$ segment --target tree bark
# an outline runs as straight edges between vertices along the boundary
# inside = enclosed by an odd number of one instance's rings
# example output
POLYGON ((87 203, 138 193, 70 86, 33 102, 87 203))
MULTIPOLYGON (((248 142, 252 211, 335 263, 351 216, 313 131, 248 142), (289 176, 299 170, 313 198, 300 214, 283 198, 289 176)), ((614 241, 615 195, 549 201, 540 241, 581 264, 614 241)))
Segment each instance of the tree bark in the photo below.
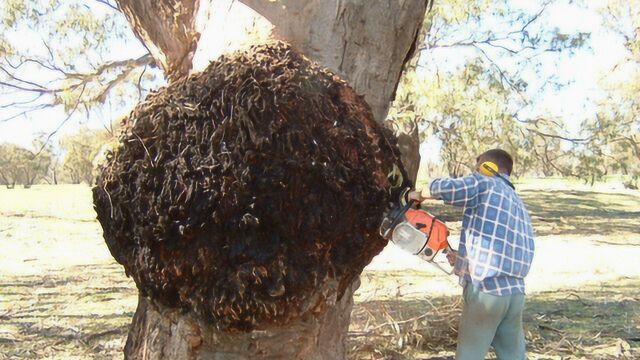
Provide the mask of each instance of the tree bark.
POLYGON ((395 132, 401 154, 401 159, 407 173, 410 178, 412 184, 416 184, 420 163, 420 141, 418 125, 417 121, 414 122, 407 122, 400 126, 395 132))
POLYGON ((126 17, 136 35, 148 49, 157 64, 161 66, 168 78, 176 78, 187 74, 192 66, 192 57, 197 45, 198 34, 195 30, 195 16, 199 6, 199 0, 117 0, 118 6, 126 17))
POLYGON ((360 284, 357 279, 337 303, 333 307, 319 316, 302 319, 286 327, 246 333, 231 333, 219 331, 191 315, 176 309, 161 307, 144 297, 140 296, 138 305, 125 347, 125 359, 178 359, 201 360, 211 359, 222 360, 250 360, 263 358, 278 359, 304 359, 309 360, 344 359, 346 355, 345 344, 353 302, 353 294, 360 284))
MULTIPOLYGON (((290 43, 311 59, 341 75, 369 104, 377 121, 383 122, 394 97, 405 63, 411 59, 428 4, 430 0, 387 0, 381 1, 359 0, 240 0, 274 25, 274 37, 290 43)), ((232 333, 220 332, 189 314, 176 309, 162 308, 146 298, 140 297, 125 349, 125 357, 129 359, 251 359, 268 358, 291 359, 344 359, 346 354, 346 338, 354 293, 359 285, 358 278, 332 308, 314 318, 302 319, 285 327, 247 333, 232 333)), ((191 68, 196 46, 207 47, 205 43, 197 43, 196 13, 203 12, 198 6, 214 8, 216 0, 183 0, 117 0, 137 35, 149 49, 156 62, 161 65, 170 78, 186 74, 191 68)), ((419 161, 417 128, 410 133, 402 147, 403 159, 411 170, 414 180, 419 161)))

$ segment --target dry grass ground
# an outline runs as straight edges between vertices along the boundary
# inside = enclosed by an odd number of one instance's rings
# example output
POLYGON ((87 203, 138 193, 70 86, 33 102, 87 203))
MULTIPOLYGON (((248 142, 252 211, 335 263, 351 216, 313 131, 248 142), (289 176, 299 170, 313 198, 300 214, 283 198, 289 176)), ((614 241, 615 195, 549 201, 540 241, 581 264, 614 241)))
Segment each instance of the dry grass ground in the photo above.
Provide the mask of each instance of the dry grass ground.
MULTIPOLYGON (((88 186, 39 186, 29 189, 0 190, 0 359, 105 359, 120 358, 128 325, 137 301, 135 286, 110 256, 102 240, 99 226, 95 221, 88 186)), ((536 181, 520 184, 519 188, 532 213, 538 235, 536 259, 528 284, 529 294, 525 317, 530 359, 589 359, 640 358, 640 228, 640 193, 601 186, 594 189, 561 181, 536 181)), ((461 307, 456 280, 390 246, 363 272, 361 289, 357 293, 349 339, 350 355, 355 359, 448 359, 455 350, 456 323, 461 307)), ((428 208, 447 217, 454 230, 459 227, 459 212, 432 202, 428 208)))

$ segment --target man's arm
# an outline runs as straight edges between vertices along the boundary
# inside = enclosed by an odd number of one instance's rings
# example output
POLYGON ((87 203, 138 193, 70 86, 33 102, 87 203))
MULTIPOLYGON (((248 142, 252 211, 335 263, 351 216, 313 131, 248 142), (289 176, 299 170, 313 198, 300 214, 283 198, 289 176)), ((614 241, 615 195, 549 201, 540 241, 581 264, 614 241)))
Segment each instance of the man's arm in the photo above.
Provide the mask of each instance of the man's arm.
POLYGON ((469 175, 464 177, 455 179, 451 178, 442 178, 433 180, 429 187, 432 198, 438 198, 442 200, 447 204, 462 207, 474 207, 477 205, 477 201, 479 190, 479 183, 474 175, 469 175))

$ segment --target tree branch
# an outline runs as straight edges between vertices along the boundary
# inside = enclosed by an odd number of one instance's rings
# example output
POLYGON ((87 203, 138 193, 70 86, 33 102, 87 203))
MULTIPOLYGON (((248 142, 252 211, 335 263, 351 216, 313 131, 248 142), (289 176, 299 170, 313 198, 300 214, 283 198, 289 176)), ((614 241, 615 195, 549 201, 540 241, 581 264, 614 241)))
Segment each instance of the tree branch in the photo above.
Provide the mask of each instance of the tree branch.
POLYGON ((0 122, 7 122, 16 118, 18 118, 22 116, 25 116, 30 113, 35 111, 44 110, 42 109, 53 107, 58 105, 56 104, 41 104, 37 106, 26 110, 17 114, 12 115, 6 118, 0 119, 0 122))
POLYGON ((136 67, 127 68, 112 80, 108 82, 106 86, 103 89, 98 95, 93 98, 99 102, 104 102, 109 92, 119 83, 126 79, 136 67))
POLYGON ((116 0, 121 11, 127 18, 135 34, 148 49, 157 63, 163 68, 165 75, 169 78, 177 78, 187 74, 192 66, 192 58, 197 46, 198 34, 195 29, 195 23, 199 0, 184 0, 177 2, 173 0, 116 0))
POLYGON ((547 137, 559 139, 575 143, 579 143, 591 141, 593 137, 585 138, 571 138, 559 135, 553 134, 544 133, 540 131, 535 129, 527 128, 526 130, 534 133, 543 137, 547 137))
POLYGON ((60 123, 56 129, 52 132, 48 134, 48 135, 39 149, 35 154, 34 158, 38 156, 44 149, 48 144, 50 140, 66 123, 72 116, 75 113, 81 102, 82 97, 86 88, 86 84, 84 84, 80 93, 76 100, 75 106, 60 123))
POLYGON ((138 96, 138 98, 139 102, 142 98, 142 89, 141 82, 144 75, 147 69, 147 66, 145 65, 138 78, 137 84, 138 96))
POLYGON ((509 78, 501 68, 482 48, 478 46, 473 46, 479 50, 482 54, 491 64, 498 72, 502 81, 504 81, 508 84, 510 88, 516 92, 523 101, 523 102, 528 104, 529 102, 524 94, 520 90, 509 78))
POLYGON ((117 4, 115 5, 111 4, 108 0, 96 0, 97 2, 107 6, 115 11, 119 12, 121 11, 117 4))
POLYGON ((33 82, 19 78, 13 73, 10 72, 0 65, 0 71, 4 72, 8 77, 16 81, 24 84, 33 86, 37 88, 43 89, 47 88, 43 86, 34 82, 33 82))
POLYGON ((106 83, 102 90, 92 99, 100 102, 104 102, 109 92, 116 86, 127 78, 136 68, 151 65, 154 61, 150 54, 147 54, 135 59, 113 61, 102 65, 90 73, 73 73, 51 66, 46 66, 40 59, 25 59, 19 64, 15 66, 7 62, 11 68, 18 69, 24 64, 28 62, 32 62, 41 66, 49 70, 54 70, 64 74, 66 80, 74 79, 75 82, 63 87, 50 87, 20 78, 16 77, 13 72, 9 71, 0 65, 0 72, 4 72, 12 81, 0 81, 0 87, 2 86, 20 91, 37 94, 33 99, 22 101, 17 101, 6 104, 0 105, 0 108, 16 107, 18 105, 35 104, 26 110, 0 120, 0 122, 6 122, 26 115, 32 112, 59 105, 59 103, 53 101, 43 104, 41 100, 39 105, 36 102, 46 95, 54 95, 66 91, 74 91, 81 87, 83 94, 85 88, 92 81, 96 80, 109 71, 123 69, 114 79, 106 83))
POLYGON ((541 16, 547 7, 551 2, 552 1, 548 1, 544 3, 543 4, 540 10, 530 19, 524 25, 519 31, 510 32, 509 35, 520 33, 524 33, 529 26, 541 17, 541 16))
POLYGON ((94 72, 82 74, 80 73, 75 76, 82 77, 88 77, 93 76, 93 77, 101 75, 105 72, 112 69, 124 67, 129 68, 133 68, 141 66, 145 66, 153 64, 153 59, 150 53, 148 53, 136 59, 120 60, 106 63, 97 68, 94 72))
POLYGON ((49 94, 57 92, 64 90, 62 89, 38 89, 25 87, 18 85, 9 83, 2 81, 0 81, 0 85, 19 90, 29 92, 34 92, 44 94, 49 94))
POLYGON ((43 96, 42 94, 38 94, 32 99, 24 101, 16 101, 1 105, 0 106, 2 109, 20 106, 21 105, 33 104, 35 102, 43 96))

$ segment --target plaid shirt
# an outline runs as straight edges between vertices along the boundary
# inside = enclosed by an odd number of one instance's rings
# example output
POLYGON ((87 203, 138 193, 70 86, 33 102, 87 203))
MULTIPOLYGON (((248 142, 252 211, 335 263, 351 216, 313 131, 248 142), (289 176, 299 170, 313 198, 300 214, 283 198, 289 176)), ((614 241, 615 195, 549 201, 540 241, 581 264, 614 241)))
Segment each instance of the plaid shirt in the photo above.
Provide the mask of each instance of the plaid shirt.
POLYGON ((445 178, 434 180, 430 186, 431 195, 442 199, 445 203, 464 208, 464 213, 458 258, 454 269, 459 276, 462 285, 470 281, 485 293, 502 296, 525 292, 524 277, 528 274, 534 253, 534 236, 530 217, 521 199, 503 180, 497 177, 490 177, 477 173, 457 179, 445 178))

